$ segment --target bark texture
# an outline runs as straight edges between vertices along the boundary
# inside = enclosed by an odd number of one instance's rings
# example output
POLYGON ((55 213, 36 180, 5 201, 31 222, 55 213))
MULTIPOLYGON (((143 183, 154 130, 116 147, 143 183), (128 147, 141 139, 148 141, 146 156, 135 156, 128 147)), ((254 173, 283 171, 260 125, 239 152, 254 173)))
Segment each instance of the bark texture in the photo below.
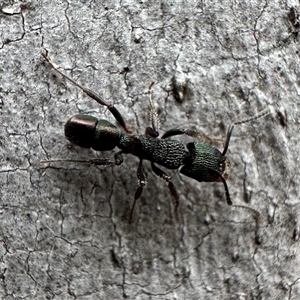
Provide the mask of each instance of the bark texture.
MULTIPOLYGON (((0 155, 0 299, 13 299, 213 299, 300 299, 299 217, 300 213, 299 185, 299 51, 300 43, 298 14, 299 1, 226 0, 218 1, 90 1, 81 0, 23 1, 1 0, 0 5, 0 155), (52 169, 39 161, 46 159, 89 159, 97 157, 113 157, 114 152, 98 153, 70 145, 64 136, 63 127, 68 118, 79 113, 84 113, 116 123, 109 111, 84 95, 78 88, 64 81, 43 62, 40 51, 47 52, 51 60, 63 71, 85 86, 95 91, 117 107, 125 119, 129 128, 142 135, 149 124, 147 88, 153 81, 153 99, 159 109, 160 134, 172 128, 194 128, 209 136, 224 138, 229 123, 248 117, 269 106, 272 112, 268 117, 235 127, 228 153, 232 169, 227 183, 234 206, 227 206, 223 183, 200 183, 177 172, 167 170, 180 195, 179 222, 174 217, 171 197, 165 182, 152 174, 149 162, 144 162, 149 183, 135 208, 132 225, 127 224, 137 184, 136 171, 138 159, 128 155, 120 167, 104 168, 66 163, 52 164, 52 169)), ((189 138, 175 137, 185 143, 189 138)), ((222 143, 216 146, 222 150, 222 143)))

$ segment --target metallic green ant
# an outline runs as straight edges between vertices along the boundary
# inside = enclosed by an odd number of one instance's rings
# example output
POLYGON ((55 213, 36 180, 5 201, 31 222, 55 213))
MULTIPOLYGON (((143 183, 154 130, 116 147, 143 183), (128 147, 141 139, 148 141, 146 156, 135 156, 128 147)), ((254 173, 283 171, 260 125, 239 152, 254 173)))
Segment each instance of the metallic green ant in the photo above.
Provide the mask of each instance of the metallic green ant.
POLYGON ((265 109, 254 116, 250 118, 232 123, 228 128, 223 153, 205 141, 200 140, 188 143, 185 145, 179 141, 166 138, 178 135, 185 135, 196 138, 204 138, 204 135, 197 131, 184 129, 173 129, 166 131, 159 139, 158 126, 158 119, 157 112, 153 104, 150 91, 152 83, 149 88, 150 115, 151 127, 147 127, 144 135, 132 134, 127 127, 123 118, 119 111, 112 105, 108 103, 100 96, 94 92, 82 86, 56 68, 45 54, 41 53, 43 57, 52 68, 63 77, 78 87, 87 95, 109 110, 123 130, 121 130, 106 120, 87 115, 75 115, 68 120, 65 125, 65 136, 71 143, 84 148, 91 148, 97 151, 109 151, 117 147, 121 150, 114 155, 114 160, 105 158, 101 158, 86 160, 52 160, 42 161, 42 163, 61 162, 67 162, 84 163, 92 165, 108 166, 119 165, 123 162, 122 154, 132 154, 140 159, 137 171, 138 187, 135 193, 135 201, 131 211, 131 217, 133 212, 136 202, 141 196, 144 187, 147 183, 147 179, 142 164, 144 159, 150 161, 153 172, 167 182, 173 201, 174 209, 176 216, 179 203, 179 197, 175 187, 170 178, 165 172, 156 166, 157 164, 168 169, 176 169, 180 168, 180 173, 201 182, 222 182, 224 186, 226 198, 228 205, 232 205, 226 181, 230 164, 229 160, 225 155, 228 149, 229 143, 234 126, 252 121, 262 117, 270 113, 270 109, 265 109))

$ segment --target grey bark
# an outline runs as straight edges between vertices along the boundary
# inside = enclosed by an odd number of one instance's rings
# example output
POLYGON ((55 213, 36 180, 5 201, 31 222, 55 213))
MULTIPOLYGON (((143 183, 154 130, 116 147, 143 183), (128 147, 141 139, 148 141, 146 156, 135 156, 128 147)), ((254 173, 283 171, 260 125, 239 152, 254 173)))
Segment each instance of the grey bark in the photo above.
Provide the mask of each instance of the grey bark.
MULTIPOLYGON (((290 8, 299 5, 298 1, 228 1, 36 1, 5 1, 0 2, 0 156, 1 204, 0 215, 0 299, 300 299, 299 214, 299 77, 299 41, 297 19, 289 19, 290 8), (71 115, 86 113, 115 122, 110 113, 54 73, 41 59, 40 51, 47 52, 53 62, 79 82, 99 93, 120 110, 131 129, 141 134, 149 124, 147 88, 154 81, 153 96, 160 113, 160 133, 172 128, 196 128, 207 135, 224 138, 227 126, 233 121, 250 116, 267 107, 273 112, 270 116, 235 128, 228 153, 233 168, 227 182, 234 205, 230 207, 226 204, 223 186, 219 183, 201 183, 167 170, 180 194, 179 221, 174 218, 171 198, 164 181, 152 175, 149 162, 144 163, 148 176, 148 184, 134 212, 134 222, 129 226, 128 218, 137 184, 136 174, 137 158, 128 155, 120 167, 104 168, 64 163, 52 164, 53 169, 39 163, 45 159, 88 159, 96 157, 112 157, 114 152, 100 153, 70 145, 63 135, 63 124, 71 115), (178 89, 182 98, 175 97, 178 89)), ((189 139, 179 137, 184 143, 189 139)))

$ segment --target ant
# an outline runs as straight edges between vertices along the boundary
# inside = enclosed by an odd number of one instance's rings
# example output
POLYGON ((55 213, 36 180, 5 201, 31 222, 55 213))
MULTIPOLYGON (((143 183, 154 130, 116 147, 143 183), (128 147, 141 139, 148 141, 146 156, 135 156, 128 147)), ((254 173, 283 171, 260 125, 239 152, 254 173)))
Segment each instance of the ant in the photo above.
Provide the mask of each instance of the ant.
POLYGON ((87 160, 51 160, 41 161, 41 163, 62 162, 66 162, 85 163, 91 165, 109 166, 120 165, 123 161, 122 154, 131 154, 139 158, 139 162, 137 172, 138 186, 134 198, 134 204, 131 211, 130 220, 132 216, 136 202, 141 197, 144 186, 148 183, 143 167, 143 160, 150 161, 153 172, 164 180, 168 186, 173 199, 174 210, 176 217, 179 204, 179 196, 173 183, 168 175, 155 164, 162 166, 168 169, 176 169, 180 168, 180 173, 201 182, 222 182, 224 186, 227 204, 232 205, 226 180, 228 177, 228 170, 230 166, 230 160, 225 156, 228 149, 229 143, 234 126, 252 121, 262 117, 270 113, 269 109, 264 110, 250 118, 232 123, 229 127, 227 131, 224 149, 221 152, 207 142, 200 140, 188 143, 185 145, 179 141, 166 138, 178 135, 186 135, 191 137, 204 139, 204 136, 198 131, 186 129, 173 129, 166 131, 159 139, 158 124, 158 115, 153 103, 150 92, 153 82, 149 88, 150 120, 152 126, 146 128, 144 135, 133 134, 127 127, 123 118, 119 111, 111 104, 107 103, 103 98, 94 92, 82 86, 56 68, 45 54, 41 53, 43 57, 52 68, 65 79, 72 83, 101 105, 107 107, 123 130, 118 129, 115 125, 104 119, 98 119, 92 116, 82 114, 71 117, 66 123, 64 128, 66 137, 71 143, 84 148, 91 148, 97 151, 109 151, 117 147, 121 150, 114 155, 114 161, 106 158, 99 158, 87 160))

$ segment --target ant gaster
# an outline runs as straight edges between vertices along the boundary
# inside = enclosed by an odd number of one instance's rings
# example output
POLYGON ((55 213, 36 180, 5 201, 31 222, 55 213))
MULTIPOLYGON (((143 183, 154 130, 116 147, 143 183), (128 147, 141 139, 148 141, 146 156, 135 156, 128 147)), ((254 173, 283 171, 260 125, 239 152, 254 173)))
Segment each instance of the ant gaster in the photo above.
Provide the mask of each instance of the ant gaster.
POLYGON ((177 217, 177 210, 179 203, 179 197, 175 187, 170 178, 165 172, 156 166, 156 164, 160 165, 168 169, 176 169, 180 168, 180 173, 201 182, 222 182, 224 186, 226 198, 228 205, 232 205, 226 181, 230 164, 229 160, 225 155, 228 149, 230 138, 235 125, 246 123, 264 116, 269 113, 269 109, 265 109, 254 116, 244 120, 232 123, 228 128, 224 148, 222 153, 214 147, 206 142, 200 140, 189 143, 185 145, 179 141, 166 138, 178 135, 185 135, 196 138, 203 138, 203 135, 198 131, 183 129, 173 129, 166 131, 159 139, 158 126, 158 119, 157 112, 153 104, 150 91, 152 84, 149 88, 150 115, 151 127, 147 127, 144 135, 138 135, 134 134, 128 129, 122 116, 118 110, 112 105, 106 102, 103 98, 92 91, 82 86, 56 68, 44 53, 41 54, 51 67, 63 77, 75 85, 91 98, 107 108, 112 114, 123 130, 122 131, 108 121, 87 115, 75 115, 68 120, 65 125, 65 136, 72 143, 84 148, 91 148, 97 151, 109 151, 117 147, 122 150, 114 154, 114 161, 106 158, 99 158, 87 160, 52 160, 42 161, 42 163, 59 162, 63 161, 85 163, 92 165, 110 166, 115 165, 120 165, 123 161, 122 154, 132 154, 136 156, 140 159, 137 170, 138 187, 135 193, 135 200, 131 212, 130 221, 135 206, 136 200, 140 198, 144 187, 147 183, 147 179, 142 166, 143 160, 149 160, 154 173, 166 181, 172 196, 175 214, 177 217))

